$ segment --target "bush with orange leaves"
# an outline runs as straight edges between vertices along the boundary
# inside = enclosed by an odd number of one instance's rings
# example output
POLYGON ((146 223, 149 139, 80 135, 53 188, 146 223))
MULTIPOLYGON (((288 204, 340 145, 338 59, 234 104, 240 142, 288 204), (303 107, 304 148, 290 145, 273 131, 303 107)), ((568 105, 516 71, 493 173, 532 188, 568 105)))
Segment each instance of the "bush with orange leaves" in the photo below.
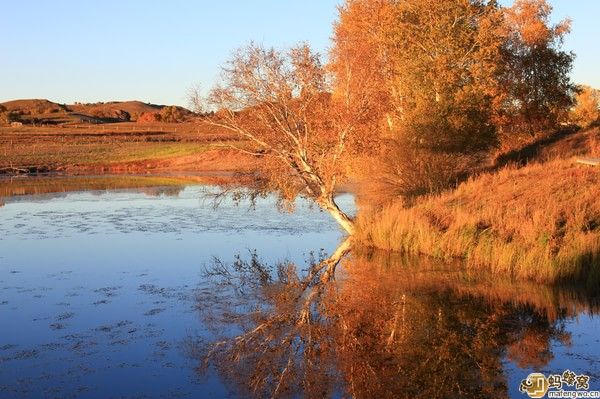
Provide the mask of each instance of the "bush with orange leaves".
POLYGON ((598 122, 600 119, 600 90, 584 85, 581 86, 576 98, 576 104, 571 111, 570 116, 571 121, 584 128, 591 126, 598 122))
POLYGON ((150 123, 159 122, 161 121, 161 117, 159 113, 157 112, 144 112, 138 117, 137 122, 138 123, 150 123))

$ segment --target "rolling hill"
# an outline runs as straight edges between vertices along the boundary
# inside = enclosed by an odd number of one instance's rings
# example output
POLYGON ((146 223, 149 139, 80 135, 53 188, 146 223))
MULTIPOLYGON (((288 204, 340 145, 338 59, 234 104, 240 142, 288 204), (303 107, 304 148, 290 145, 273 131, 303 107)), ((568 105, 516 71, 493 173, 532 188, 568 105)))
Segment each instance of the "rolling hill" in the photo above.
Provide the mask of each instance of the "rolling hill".
MULTIPOLYGON (((167 105, 161 105, 146 103, 137 100, 120 102, 116 101, 110 102, 63 104, 56 103, 46 99, 21 99, 4 102, 0 104, 7 111, 17 115, 23 123, 49 124, 53 125, 85 123, 105 123, 135 121, 144 113, 157 113, 164 109, 167 105)), ((182 114, 190 117, 194 115, 191 111, 179 106, 175 106, 182 114)))

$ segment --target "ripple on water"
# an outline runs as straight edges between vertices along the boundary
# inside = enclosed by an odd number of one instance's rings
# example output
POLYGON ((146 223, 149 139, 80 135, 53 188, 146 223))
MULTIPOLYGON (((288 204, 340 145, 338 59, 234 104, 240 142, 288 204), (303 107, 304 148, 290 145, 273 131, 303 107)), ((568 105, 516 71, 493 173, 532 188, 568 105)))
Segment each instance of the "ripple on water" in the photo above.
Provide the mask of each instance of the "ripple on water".
MULTIPOLYGON (((223 232, 234 234, 244 231, 256 231, 285 234, 296 234, 321 231, 325 228, 336 229, 335 224, 328 216, 301 200, 297 202, 298 212, 291 214, 280 214, 273 211, 276 200, 272 196, 258 202, 253 209, 246 204, 236 206, 226 203, 216 213, 210 201, 200 201, 205 190, 194 186, 186 188, 177 198, 149 198, 139 193, 108 193, 97 195, 82 193, 65 194, 64 198, 41 201, 47 209, 39 210, 40 203, 35 203, 36 207, 24 202, 8 203, 3 210, 4 217, 0 219, 0 231, 6 231, 7 237, 13 236, 23 239, 43 239, 69 237, 80 235, 141 233, 146 234, 177 234, 188 233, 199 234, 206 231, 223 232)), ((342 205, 349 207, 351 202, 349 198, 341 198, 342 205)))

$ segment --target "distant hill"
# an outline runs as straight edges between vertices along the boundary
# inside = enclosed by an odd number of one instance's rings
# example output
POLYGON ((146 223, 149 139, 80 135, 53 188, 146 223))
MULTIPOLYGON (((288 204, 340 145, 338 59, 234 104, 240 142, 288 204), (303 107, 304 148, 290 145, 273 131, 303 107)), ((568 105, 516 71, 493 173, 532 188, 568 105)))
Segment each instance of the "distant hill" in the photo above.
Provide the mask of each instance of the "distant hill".
POLYGON ((136 120, 142 114, 148 112, 159 112, 164 106, 160 105, 144 103, 140 101, 128 101, 124 102, 111 102, 86 104, 78 103, 68 106, 69 110, 76 113, 98 118, 114 118, 124 120, 136 120))
MULTIPOLYGON (((108 102, 90 103, 60 104, 44 99, 22 99, 0 103, 0 109, 4 108, 9 112, 19 115, 22 122, 27 123, 58 124, 81 123, 105 123, 131 121, 136 121, 143 113, 159 113, 168 106, 146 103, 139 101, 108 102)), ((174 106, 185 117, 192 117, 194 113, 182 107, 174 106)))
POLYGON ((52 113, 67 112, 68 110, 66 106, 43 99, 24 99, 20 100, 15 100, 2 103, 0 105, 4 106, 8 111, 15 112, 21 115, 50 114, 52 113))

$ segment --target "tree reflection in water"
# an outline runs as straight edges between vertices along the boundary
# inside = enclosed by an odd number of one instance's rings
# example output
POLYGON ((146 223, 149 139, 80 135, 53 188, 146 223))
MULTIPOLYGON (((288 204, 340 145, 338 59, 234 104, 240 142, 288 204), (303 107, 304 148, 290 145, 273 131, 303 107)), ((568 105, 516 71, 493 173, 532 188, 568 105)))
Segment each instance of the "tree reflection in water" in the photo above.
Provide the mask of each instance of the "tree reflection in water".
POLYGON ((211 284, 198 294, 198 307, 204 323, 211 331, 214 339, 189 338, 189 354, 199 360, 199 371, 204 372, 211 366, 239 393, 245 396, 278 397, 303 395, 310 397, 342 396, 363 397, 507 397, 507 387, 502 362, 507 357, 519 366, 540 369, 552 359, 551 343, 554 339, 568 346, 571 337, 564 329, 564 320, 581 312, 597 313, 598 303, 589 293, 578 290, 509 281, 451 269, 441 270, 432 260, 381 253, 363 253, 355 251, 349 256, 350 243, 345 241, 331 257, 310 260, 305 271, 289 261, 271 266, 261 262, 257 254, 252 252, 248 260, 238 257, 231 265, 216 260, 207 272, 211 284))

